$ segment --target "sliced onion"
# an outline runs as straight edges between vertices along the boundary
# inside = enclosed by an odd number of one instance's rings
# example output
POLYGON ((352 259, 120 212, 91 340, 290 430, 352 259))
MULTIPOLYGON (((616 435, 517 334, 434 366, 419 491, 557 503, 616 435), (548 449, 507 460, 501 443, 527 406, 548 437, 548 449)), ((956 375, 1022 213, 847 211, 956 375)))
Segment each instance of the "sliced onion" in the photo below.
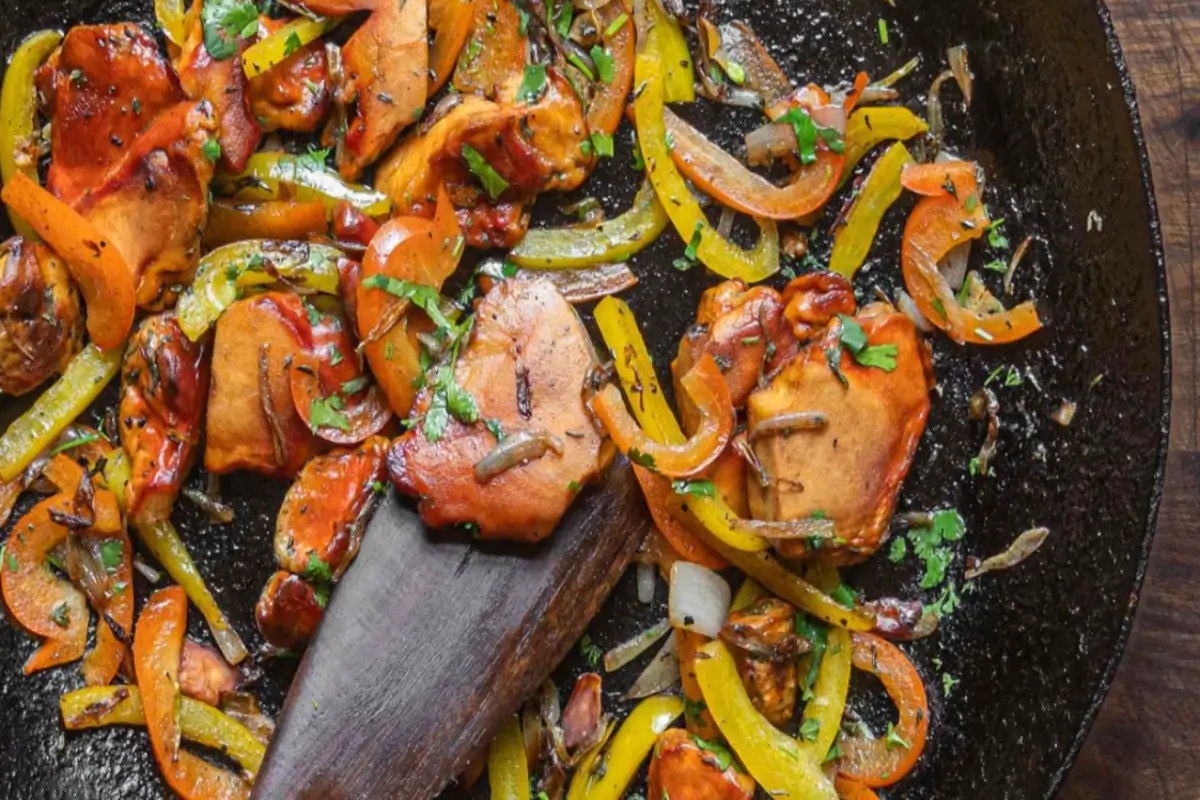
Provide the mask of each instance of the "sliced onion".
POLYGON ((811 518, 785 521, 765 521, 739 518, 731 521, 731 526, 736 530, 751 532, 769 539, 833 539, 836 535, 836 529, 832 520, 811 518))
POLYGON ((854 108, 863 106, 877 104, 883 102, 889 102, 898 99, 900 95, 898 90, 886 86, 876 85, 870 85, 860 94, 854 108))
POLYGON ((979 576, 988 572, 1012 568, 1019 564, 1039 549, 1048 537, 1050 530, 1044 527, 1037 527, 1024 532, 1002 553, 988 558, 974 566, 968 564, 965 574, 966 580, 972 580, 979 576))
POLYGON ((588 268, 541 270, 520 268, 515 277, 519 279, 538 279, 549 280, 569 303, 576 304, 591 302, 636 286, 638 279, 624 262, 613 264, 598 264, 588 268))
POLYGON ((1074 401, 1066 400, 1051 415, 1052 419, 1063 427, 1069 427, 1071 424, 1076 413, 1077 405, 1074 401))
POLYGON ((156 584, 162 580, 162 573, 145 562, 136 552, 133 557, 133 567, 152 584, 156 584))
POLYGON ((790 124, 782 123, 767 123, 753 130, 745 135, 745 142, 748 163, 752 166, 765 166, 784 156, 795 152, 797 144, 794 128, 790 124))
POLYGON ((781 414, 759 422, 749 432, 749 442, 754 443, 762 439, 774 436, 787 436, 802 431, 821 430, 828 426, 829 419, 825 413, 818 411, 807 411, 781 414))
POLYGON ((911 296, 901 289, 896 292, 896 304, 900 311, 910 318, 919 331, 926 333, 930 333, 934 330, 934 326, 929 322, 919 310, 911 296))
POLYGON ((969 69, 966 45, 960 45, 947 49, 947 59, 953 75, 962 93, 965 106, 969 108, 971 104, 973 92, 973 77, 969 69))
POLYGON ((233 509, 217 499, 204 492, 186 486, 181 493, 209 516, 211 520, 219 524, 228 524, 233 522, 235 517, 233 509))
POLYGON ((725 239, 729 239, 732 231, 732 227, 736 213, 730 207, 723 207, 718 223, 717 230, 721 237, 725 239))
POLYGON ((475 465, 475 476, 478 483, 485 484, 498 475, 517 466, 542 457, 550 450, 561 456, 564 450, 563 441, 543 429, 535 429, 516 432, 505 436, 488 454, 475 465))
POLYGON ((920 63, 919 55, 903 65, 895 71, 876 83, 875 86, 890 87, 914 71, 920 63))
POLYGON ((606 672, 613 672, 630 663, 651 647, 667 633, 671 630, 669 620, 665 619, 609 650, 603 657, 604 668, 606 672))
POLYGON ((968 240, 952 248, 937 266, 952 290, 956 292, 962 287, 967 271, 971 248, 971 241, 968 240))
POLYGON ((944 129, 944 124, 940 94, 942 85, 948 80, 953 79, 953 73, 949 70, 945 70, 936 77, 932 83, 927 98, 927 113, 929 125, 929 131, 934 140, 940 143, 944 129))
POLYGON ((646 604, 653 602, 656 584, 656 572, 654 564, 647 561, 637 563, 636 567, 637 589, 637 594, 639 602, 646 604))
POLYGON ((1017 267, 1024 257, 1033 240, 1033 236, 1027 236, 1014 251, 1007 269, 1003 278, 1003 288, 1006 295, 1012 295, 1012 282, 1017 267))
POLYGON ((681 675, 680 664, 677 653, 675 636, 671 636, 635 681, 622 699, 640 699, 674 688, 680 681, 681 675))
POLYGON ((672 566, 670 576, 670 590, 668 604, 668 616, 672 626, 700 633, 711 638, 717 638, 726 617, 731 600, 731 591, 725 580, 716 572, 690 562, 676 561, 672 566))

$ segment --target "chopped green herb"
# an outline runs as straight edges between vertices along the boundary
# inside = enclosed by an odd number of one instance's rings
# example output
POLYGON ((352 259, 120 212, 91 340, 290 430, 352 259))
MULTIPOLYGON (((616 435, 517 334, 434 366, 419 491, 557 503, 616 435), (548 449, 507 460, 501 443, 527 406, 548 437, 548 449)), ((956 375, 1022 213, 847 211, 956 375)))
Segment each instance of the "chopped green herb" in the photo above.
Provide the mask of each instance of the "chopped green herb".
POLYGON ((1002 218, 991 223, 987 228, 988 236, 988 244, 993 248, 1006 250, 1010 247, 1010 243, 1008 239, 1001 230, 1001 226, 1003 226, 1006 220, 1002 218))
POLYGON ((711 753, 716 757, 718 770, 724 772, 730 765, 733 761, 733 756, 729 749, 719 742, 713 742, 705 740, 695 735, 692 735, 693 742, 703 751, 711 753))
POLYGON ((955 686, 959 684, 960 680, 947 673, 942 673, 943 692, 945 699, 950 697, 955 686))
POLYGON ((369 385, 369 378, 365 375, 361 375, 351 380, 341 383, 341 393, 345 396, 350 396, 362 391, 369 385))
POLYGON ((295 31, 292 31, 288 36, 285 42, 285 46, 284 53, 285 57, 290 56, 303 46, 301 39, 295 31))
POLYGON ((1023 380, 1020 371, 1013 367, 1009 367, 1009 369, 1005 379, 1005 386, 1009 387, 1022 385, 1023 380))
POLYGON ((1006 273, 1008 269, 1008 265, 1003 259, 998 259, 988 262, 983 265, 984 269, 991 271, 1002 273, 1006 273))
POLYGON ((599 78, 604 84, 611 84, 615 77, 615 60, 610 51, 595 44, 590 50, 590 54, 594 64, 599 78))
POLYGON ((118 571, 124 561, 124 550, 123 543, 118 540, 105 540, 100 547, 100 554, 102 566, 108 574, 112 574, 118 571))
POLYGON ((481 154, 469 145, 462 145, 461 154, 470 172, 480 180, 482 186, 491 199, 496 200, 508 188, 509 184, 484 158, 481 154))
POLYGON ((457 330, 456 326, 443 315, 440 309, 441 297, 434 287, 418 284, 384 275, 373 275, 364 280, 362 286, 381 289, 396 297, 409 300, 428 315, 437 327, 453 331, 457 330))
POLYGON ((616 19, 605 28, 603 33, 606 38, 610 38, 616 35, 627 22, 629 18, 627 14, 622 12, 616 19))
POLYGON ((899 563, 907 555, 907 540, 902 537, 898 536, 892 540, 889 548, 888 559, 893 563, 899 563))
POLYGON ((612 158, 614 151, 612 136, 602 131, 596 131, 591 134, 590 139, 593 149, 597 156, 612 158))
POLYGON ((332 580, 332 571, 330 565, 325 562, 318 556, 316 552, 310 552, 308 561, 305 568, 304 577, 308 578, 309 580, 326 583, 332 580))
POLYGON ((70 624, 69 605, 64 601, 54 606, 49 616, 52 622, 62 628, 67 628, 70 624))
POLYGON ((746 77, 744 68, 736 62, 728 61, 725 66, 726 73, 731 81, 735 84, 739 86, 744 84, 746 77))
POLYGON ((504 433, 502 423, 497 419, 485 419, 483 422, 487 430, 491 433, 494 438, 498 441, 504 438, 504 433))
POLYGON ((840 750, 838 741, 835 740, 834 744, 830 748, 821 763, 824 764, 837 759, 842 755, 840 750))
POLYGON ((800 159, 803 164, 811 164, 816 162, 816 147, 818 135, 817 127, 806 109, 797 107, 790 110, 784 115, 779 118, 779 122, 787 122, 792 125, 795 133, 800 159))
POLYGON ((236 0, 207 0, 202 7, 201 17, 205 49, 212 58, 219 61, 230 58, 236 54, 238 38, 249 38, 257 32, 259 11, 254 3, 236 0))
POLYGON ((315 398, 311 401, 309 410, 310 414, 310 424, 314 431, 320 428, 333 428, 345 432, 349 432, 351 427, 349 418, 341 412, 344 407, 344 401, 337 394, 324 398, 315 398))
POLYGON ((895 731, 893 723, 889 722, 887 728, 885 739, 888 748, 902 747, 906 749, 911 749, 911 744, 904 739, 895 731))
POLYGON ((545 89, 547 82, 545 65, 531 64, 525 67, 523 79, 517 93, 518 100, 531 104, 537 101, 545 89))
POLYGON ((590 635, 585 633, 580 640, 580 650, 589 666, 594 669, 598 666, 603 656, 603 651, 591 641, 590 635))
POLYGON ((370 485, 372 491, 377 494, 384 494, 386 490, 385 484, 377 480, 373 480, 370 485))
POLYGON ((685 252, 685 257, 694 261, 697 257, 698 249, 702 242, 703 222, 697 222, 694 229, 685 252))
POLYGON ((630 461, 635 464, 651 470, 656 470, 656 465, 655 460, 651 454, 641 452, 635 447, 629 449, 627 456, 630 461))
POLYGON ((1000 365, 991 372, 985 380, 984 385, 987 386, 997 379, 1004 370, 1006 366, 1000 365))
POLYGON ((201 150, 206 159, 214 163, 221 157, 222 151, 220 144, 216 139, 206 139, 202 145, 201 150))
POLYGON ((936 297, 931 304, 934 309, 945 321, 948 317, 941 299, 936 297))
POLYGON ((633 169, 640 171, 644 171, 645 165, 638 141, 636 133, 635 131, 632 135, 632 149, 633 169))
POLYGON ((965 210, 969 213, 973 213, 978 206, 978 197, 974 193, 968 196, 965 202, 965 210))
POLYGON ((3 559, 7 566, 10 572, 16 572, 18 567, 18 563, 15 555, 4 546, 2 549, 3 559))
POLYGON ((689 495, 715 498, 717 495, 715 484, 710 480, 676 480, 672 482, 672 487, 675 493, 681 495, 689 495))
MULTIPOLYGON (((956 585, 952 582, 943 590, 937 601, 926 606, 927 610, 934 614, 939 618, 942 618, 950 615, 958 608, 961 603, 961 599, 957 591, 956 585)), ((973 586, 969 582, 967 586, 973 586)))
POLYGON ((820 720, 813 718, 805 718, 799 728, 799 738, 806 742, 815 742, 819 736, 820 730, 820 720))
POLYGON ((893 371, 896 367, 897 346, 893 344, 870 346, 864 329, 855 319, 846 315, 839 315, 842 325, 840 340, 843 346, 850 351, 856 362, 863 366, 881 369, 887 372, 893 371))
POLYGON ((577 481, 573 480, 568 483, 567 487, 569 491, 576 492, 580 490, 582 485, 577 481))
POLYGON ((588 81, 595 81, 596 77, 591 68, 575 53, 573 52, 568 54, 567 61, 582 73, 588 81))
POLYGON ((328 350, 330 360, 329 362, 331 366, 336 366, 344 361, 344 357, 336 345, 331 345, 328 350))
POLYGON ((58 445, 49 451, 48 456, 53 456, 66 451, 72 449, 97 441, 101 438, 98 433, 91 433, 68 440, 58 445))
POLYGON ((858 593, 845 583, 841 583, 837 588, 830 593, 830 597, 836 602, 846 608, 850 609, 854 608, 858 593))
POLYGON ((566 38, 569 36, 572 22, 574 9, 572 0, 562 0, 552 6, 551 17, 551 22, 561 37, 566 38))
POLYGON ((525 36, 527 32, 530 19, 530 14, 518 5, 516 9, 519 19, 518 32, 520 36, 525 36))
POLYGON ((889 32, 887 22, 882 18, 878 18, 878 33, 881 44, 886 45, 889 43, 889 32))
POLYGON ((692 700, 684 698, 684 717, 686 722, 694 724, 699 723, 702 718, 703 712, 707 710, 707 707, 703 700, 692 700))

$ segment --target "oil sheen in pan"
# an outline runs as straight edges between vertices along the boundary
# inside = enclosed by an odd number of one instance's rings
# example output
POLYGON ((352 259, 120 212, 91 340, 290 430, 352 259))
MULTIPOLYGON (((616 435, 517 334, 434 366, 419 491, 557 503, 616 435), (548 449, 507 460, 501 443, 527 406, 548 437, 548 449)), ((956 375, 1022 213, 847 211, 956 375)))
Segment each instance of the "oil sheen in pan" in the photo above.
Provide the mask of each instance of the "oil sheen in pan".
MULTIPOLYGON (((999 553, 1021 530, 1038 523, 1055 532, 1038 554, 1015 570, 983 578, 936 638, 909 647, 931 694, 932 736, 921 765, 890 797, 1042 797, 1056 789, 1114 670, 1139 587, 1160 488, 1167 430, 1166 306, 1161 254, 1139 129, 1131 114, 1131 96, 1107 18, 1090 0, 959 3, 911 0, 898 10, 872 0, 805 0, 797 3, 736 1, 722 4, 722 18, 743 18, 763 37, 794 82, 835 83, 862 68, 881 76, 918 53, 923 66, 901 84, 905 103, 923 112, 924 92, 950 44, 968 44, 978 93, 969 118, 948 101, 949 144, 986 165, 993 213, 1007 218, 1011 236, 1035 233, 1043 240, 1022 269, 1017 291, 1038 298, 1049 329, 1021 346, 964 350, 935 339, 935 366, 941 385, 900 509, 959 508, 968 531, 949 573, 959 579, 964 555, 999 553), (983 433, 966 419, 967 398, 1000 364, 1018 367, 1027 380, 1000 392, 1002 429, 994 479, 970 479, 965 468, 983 433), (1080 404, 1071 428, 1058 427, 1048 416, 1065 399, 1080 404), (1093 210, 1104 223, 1089 233, 1085 221, 1093 210), (879 42, 880 17, 889 25, 888 45, 879 42), (946 698, 942 674, 959 681, 946 698)), ((26 680, 19 669, 34 645, 11 625, 0 628, 0 796, 16 798, 160 797, 165 792, 141 731, 115 728, 64 737, 57 709, 57 696, 79 683, 71 667, 26 680)), ((249 475, 225 480, 224 493, 239 515, 236 526, 215 526, 189 504, 181 502, 176 520, 221 603, 248 642, 257 642, 251 614, 259 589, 272 570, 271 533, 284 485, 249 475)), ((648 330, 657 363, 667 364, 706 284, 697 272, 678 273, 670 265, 683 243, 666 237, 633 261, 641 283, 628 298, 648 330)), ((80 22, 149 19, 149 3, 54 0, 9 0, 0 36, 4 54, 31 30, 80 22)), ((660 584, 654 606, 637 604, 632 576, 626 577, 590 630, 591 640, 605 649, 664 616, 665 587, 660 584)), ((862 300, 897 286, 899 233, 907 205, 888 214, 883 235, 855 284, 862 300)), ((614 213, 631 201, 639 176, 630 168, 629 133, 621 132, 616 154, 584 188, 614 213)), ((917 566, 879 557, 847 574, 847 581, 871 594, 916 594, 917 566)), ((726 109, 697 107, 682 112, 725 148, 740 152, 740 135, 758 120, 726 109)), ((292 671, 291 663, 265 664, 259 688, 270 712, 278 711, 292 671)), ((555 676, 564 697, 586 663, 576 649, 555 676)), ((610 709, 643 664, 639 661, 607 680, 610 709)), ((0 400, 0 425, 20 412, 20 404, 0 400)), ((191 635, 205 636, 198 614, 191 614, 191 635)), ((879 722, 873 706, 860 707, 866 719, 879 722)), ((828 253, 828 241, 816 242, 817 256, 828 253)), ((151 588, 139 582, 136 592, 144 600, 151 588)))

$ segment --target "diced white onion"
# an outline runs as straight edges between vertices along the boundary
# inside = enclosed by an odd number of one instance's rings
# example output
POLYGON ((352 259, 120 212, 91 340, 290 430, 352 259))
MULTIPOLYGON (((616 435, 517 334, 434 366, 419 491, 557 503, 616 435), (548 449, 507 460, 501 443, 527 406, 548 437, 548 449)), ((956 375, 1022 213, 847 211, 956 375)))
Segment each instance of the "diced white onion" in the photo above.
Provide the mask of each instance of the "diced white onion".
POLYGON ((686 561, 676 561, 671 567, 668 616, 672 626, 700 633, 710 638, 717 638, 726 617, 731 602, 731 591, 725 580, 716 572, 686 561))

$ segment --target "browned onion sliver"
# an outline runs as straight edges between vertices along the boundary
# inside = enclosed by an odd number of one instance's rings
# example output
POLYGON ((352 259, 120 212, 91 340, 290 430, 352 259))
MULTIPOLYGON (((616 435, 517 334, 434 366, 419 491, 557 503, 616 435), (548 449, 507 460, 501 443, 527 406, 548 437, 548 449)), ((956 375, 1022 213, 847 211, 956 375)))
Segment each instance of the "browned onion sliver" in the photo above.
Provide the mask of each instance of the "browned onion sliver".
POLYGON ((752 166, 765 166, 786 155, 795 152, 797 145, 795 131, 789 123, 767 123, 745 134, 745 142, 748 163, 752 166))
POLYGON ((543 457, 550 450, 561 456, 564 450, 562 440, 542 429, 535 429, 516 432, 505 436, 488 454, 475 465, 475 478, 480 483, 485 483, 506 471, 529 461, 543 457))
POLYGON ((969 564, 964 577, 968 580, 972 580, 983 574, 993 571, 1007 569, 1018 565, 1039 549, 1048 537, 1050 530, 1044 527, 1037 527, 1024 532, 1003 552, 995 556, 990 557, 973 566, 969 564))
POLYGON ((543 279, 550 280, 569 303, 578 304, 592 301, 624 291, 637 285, 638 279, 624 262, 613 264, 600 264, 587 268, 555 270, 539 270, 523 268, 518 270, 517 279, 543 279))
POLYGON ((825 413, 818 411, 805 411, 778 415, 759 422, 749 432, 749 439, 752 444, 764 438, 775 436, 786 436, 801 431, 820 430, 826 427, 829 421, 828 417, 825 413))
POLYGON ((947 55, 948 63, 956 81, 960 87, 966 107, 970 108, 973 92, 973 77, 969 69, 966 46, 960 45, 947 49, 947 55))
POLYGON ((730 521, 733 529, 754 533, 769 539, 826 538, 831 539, 836 536, 836 529, 832 520, 824 519, 807 519, 783 521, 767 521, 737 518, 730 521))

